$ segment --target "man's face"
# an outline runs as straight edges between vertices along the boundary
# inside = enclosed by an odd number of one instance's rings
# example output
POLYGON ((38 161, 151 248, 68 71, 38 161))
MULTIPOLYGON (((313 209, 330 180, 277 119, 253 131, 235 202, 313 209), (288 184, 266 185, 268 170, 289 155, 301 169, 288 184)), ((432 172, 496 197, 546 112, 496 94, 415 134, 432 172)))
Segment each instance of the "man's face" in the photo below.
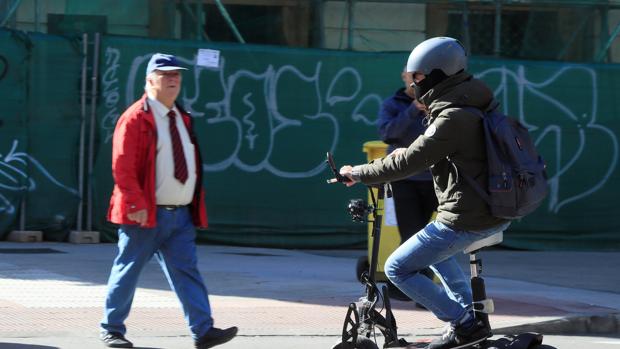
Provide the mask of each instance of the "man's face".
POLYGON ((179 94, 181 86, 182 78, 181 74, 179 70, 165 71, 155 70, 153 74, 149 75, 148 80, 151 90, 158 96, 160 96, 166 99, 170 99, 175 100, 179 94))
POLYGON ((411 74, 412 78, 412 82, 414 82, 417 84, 423 80, 425 79, 425 75, 421 73, 417 72, 413 72, 415 73, 411 74))
POLYGON ((425 75, 421 73, 417 72, 413 72, 415 73, 410 74, 412 80, 412 84, 411 86, 414 90, 414 98, 419 102, 421 98, 425 93, 422 86, 420 86, 420 83, 425 79, 425 75))
POLYGON ((405 86, 406 92, 409 96, 414 97, 414 90, 412 86, 411 85, 413 81, 413 75, 410 73, 406 72, 402 72, 401 77, 403 81, 405 86))

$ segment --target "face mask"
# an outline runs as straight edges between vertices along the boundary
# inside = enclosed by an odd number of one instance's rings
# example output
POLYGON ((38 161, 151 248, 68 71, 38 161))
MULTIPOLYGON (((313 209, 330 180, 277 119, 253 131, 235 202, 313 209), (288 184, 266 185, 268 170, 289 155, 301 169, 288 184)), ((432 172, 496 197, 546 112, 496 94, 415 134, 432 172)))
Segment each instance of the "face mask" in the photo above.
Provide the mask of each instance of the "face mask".
POLYGON ((420 98, 423 96, 436 85, 446 79, 448 76, 444 74, 440 69, 435 69, 428 75, 424 79, 417 83, 413 82, 412 86, 414 89, 416 99, 420 102, 420 98))
POLYGON ((428 89, 426 89, 422 86, 424 82, 427 79, 425 79, 416 84, 414 81, 411 86, 413 87, 416 100, 421 101, 421 97, 427 92, 428 92, 428 89))

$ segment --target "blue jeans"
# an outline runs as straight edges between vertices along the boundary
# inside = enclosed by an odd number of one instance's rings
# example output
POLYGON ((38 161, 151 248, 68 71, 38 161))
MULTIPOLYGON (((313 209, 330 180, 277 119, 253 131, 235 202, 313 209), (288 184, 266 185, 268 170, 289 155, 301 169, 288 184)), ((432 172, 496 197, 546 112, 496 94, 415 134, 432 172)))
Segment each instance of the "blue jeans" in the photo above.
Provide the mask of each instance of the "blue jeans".
POLYGON ((126 330, 124 323, 129 314, 140 273, 147 262, 155 255, 171 287, 175 292, 181 304, 193 338, 196 339, 205 334, 213 325, 207 289, 197 268, 197 263, 195 239, 196 235, 189 210, 185 207, 170 211, 162 208, 157 208, 157 228, 142 228, 136 225, 121 225, 118 231, 118 255, 114 261, 108 283, 108 291, 106 299, 104 316, 100 325, 103 331, 125 334, 126 330))
POLYGON ((469 279, 463 272, 455 259, 454 255, 463 251, 467 246, 476 241, 502 231, 508 227, 509 223, 485 231, 473 232, 453 229, 437 221, 433 221, 405 242, 390 255, 385 264, 385 272, 390 281, 404 293, 433 312, 436 317, 444 321, 457 325, 466 315, 471 308, 472 300, 472 293, 469 279), (443 286, 437 285, 431 279, 418 272, 429 266, 442 282, 443 286))

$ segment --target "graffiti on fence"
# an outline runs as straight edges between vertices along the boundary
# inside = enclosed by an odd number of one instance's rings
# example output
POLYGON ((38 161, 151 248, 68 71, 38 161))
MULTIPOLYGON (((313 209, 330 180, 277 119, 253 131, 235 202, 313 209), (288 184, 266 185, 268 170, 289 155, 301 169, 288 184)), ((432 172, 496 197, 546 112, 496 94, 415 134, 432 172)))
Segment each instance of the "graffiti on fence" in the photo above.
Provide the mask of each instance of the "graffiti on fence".
POLYGON ((24 191, 35 191, 37 187, 37 183, 31 175, 27 172, 33 170, 38 171, 48 180, 55 185, 72 194, 78 197, 78 191, 65 185, 60 182, 36 159, 27 153, 18 151, 17 150, 19 144, 17 140, 13 140, 11 147, 6 154, 0 153, 0 214, 15 214, 15 206, 3 195, 3 191, 15 192, 24 191))
POLYGON ((582 199, 598 191, 606 184, 617 165, 619 153, 618 139, 612 130, 597 121, 598 107, 597 75, 595 70, 586 66, 566 65, 551 73, 540 81, 528 81, 527 72, 524 66, 519 65, 514 71, 504 66, 485 70, 476 75, 480 78, 499 82, 494 87, 494 93, 503 106, 505 112, 516 111, 515 117, 533 132, 536 144, 546 142, 550 136, 553 146, 552 152, 547 152, 545 156, 548 166, 553 172, 549 172, 550 195, 548 210, 555 213, 568 204, 582 199), (580 181, 581 187, 576 189, 573 181, 571 186, 563 186, 562 176, 579 170, 577 166, 587 163, 591 163, 596 156, 605 157, 605 166, 590 174, 591 181, 580 181), (567 98, 557 92, 563 82, 574 80, 577 76, 579 80, 578 95, 588 102, 583 110, 583 104, 572 106, 573 98, 567 98), (540 105, 539 110, 544 110, 545 117, 527 110, 527 105, 540 105), (608 145, 603 152, 597 147, 591 145, 595 139, 608 145), (510 102, 515 100, 508 97, 516 95, 516 105, 511 105, 510 102), (564 134, 577 134, 578 137, 563 137, 564 134), (565 141, 570 138, 570 142, 565 141))
MULTIPOLYGON (((297 166, 302 169, 293 170, 287 169, 285 164, 276 164, 271 158, 279 138, 307 127, 321 127, 330 131, 322 133, 321 139, 325 151, 334 151, 339 141, 339 119, 328 108, 338 104, 349 103, 352 111, 349 117, 354 121, 373 127, 382 101, 381 96, 374 94, 361 95, 363 81, 360 73, 352 67, 341 68, 331 79, 326 91, 322 91, 319 83, 322 77, 322 63, 318 61, 308 75, 294 65, 273 66, 269 64, 261 73, 240 69, 225 75, 226 61, 223 57, 220 67, 216 69, 196 66, 196 60, 179 57, 182 62, 195 68, 184 75, 184 79, 193 79, 189 84, 193 89, 182 91, 183 104, 194 117, 230 133, 230 145, 221 149, 227 149, 228 153, 220 155, 217 161, 203 164, 204 171, 214 172, 223 171, 233 166, 247 172, 268 171, 276 176, 284 178, 304 178, 313 176, 325 170, 324 159, 316 154, 300 154, 297 166), (283 105, 282 93, 290 93, 291 90, 308 91, 309 95, 304 97, 305 104, 293 110, 283 105), (202 90, 204 78, 221 86, 208 85, 209 90, 222 91, 221 100, 205 101, 210 95, 202 90)), ((109 47, 106 51, 106 65, 104 72, 104 98, 106 102, 104 116, 100 124, 105 133, 106 142, 110 141, 118 115, 118 78, 115 74, 118 64, 119 50, 109 47)), ((139 97, 135 95, 138 85, 144 83, 142 71, 151 54, 147 54, 133 59, 125 87, 125 104, 129 105, 139 97)), ((301 136, 299 142, 309 141, 301 136)), ((287 148, 296 146, 288 143, 287 148)))
MULTIPOLYGON (((318 61, 310 68, 303 69, 291 64, 276 66, 268 64, 260 71, 226 69, 226 57, 218 68, 197 67, 195 59, 179 58, 182 62, 194 68, 184 75, 186 89, 182 93, 182 101, 195 118, 206 123, 219 134, 226 131, 228 143, 218 148, 217 160, 202 164, 205 171, 218 172, 234 167, 247 172, 267 171, 280 178, 303 178, 317 175, 325 169, 324 159, 308 154, 301 154, 295 171, 274 160, 272 155, 281 148, 296 149, 298 144, 285 143, 278 140, 289 133, 301 136, 285 138, 300 143, 308 140, 300 129, 314 130, 320 124, 323 149, 334 151, 340 140, 340 125, 344 122, 358 122, 374 130, 376 117, 383 98, 379 94, 365 93, 363 75, 353 67, 345 66, 330 74, 324 73, 322 61, 318 61), (282 95, 289 96, 292 90, 304 92, 304 103, 291 108, 282 95), (338 104, 351 112, 336 115, 331 109, 338 104)), ((488 82, 505 110, 509 111, 531 130, 537 144, 553 142, 552 153, 547 146, 545 156, 549 166, 551 192, 547 211, 556 213, 569 204, 584 199, 604 187, 618 163, 619 149, 617 137, 609 127, 597 121, 598 92, 596 71, 588 66, 563 65, 536 81, 527 76, 526 67, 520 65, 513 68, 502 66, 481 70, 476 76, 488 82), (578 189, 564 185, 562 177, 575 172, 582 161, 601 151, 588 139, 606 143, 606 161, 591 178, 595 178, 578 189), (578 75, 583 89, 583 95, 590 96, 587 110, 583 110, 583 101, 576 107, 572 105, 572 99, 552 91, 562 91, 566 77, 578 75), (545 113, 544 118, 538 112, 527 109, 531 101, 554 114, 545 113), (562 136, 569 133, 578 137, 562 136), (567 144, 566 138, 571 138, 571 144, 567 144)), ((104 114, 101 125, 106 143, 110 141, 115 123, 120 113, 119 103, 130 104, 140 96, 135 95, 143 81, 142 71, 151 54, 146 54, 132 58, 128 76, 120 78, 117 74, 121 51, 109 46, 105 52, 106 63, 103 76, 104 114)))

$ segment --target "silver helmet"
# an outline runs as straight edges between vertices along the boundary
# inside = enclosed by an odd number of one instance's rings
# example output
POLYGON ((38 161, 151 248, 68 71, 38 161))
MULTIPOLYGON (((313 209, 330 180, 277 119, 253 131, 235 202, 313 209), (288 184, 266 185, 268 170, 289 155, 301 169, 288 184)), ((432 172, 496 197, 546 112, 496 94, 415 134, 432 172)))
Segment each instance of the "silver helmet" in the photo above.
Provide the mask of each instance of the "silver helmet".
POLYGON ((415 47, 410 54, 408 59, 406 68, 407 72, 412 73, 416 72, 428 75, 435 69, 439 69, 447 76, 453 75, 462 70, 466 69, 467 65, 467 56, 464 47, 458 40, 448 37, 435 37, 424 41, 415 47))

